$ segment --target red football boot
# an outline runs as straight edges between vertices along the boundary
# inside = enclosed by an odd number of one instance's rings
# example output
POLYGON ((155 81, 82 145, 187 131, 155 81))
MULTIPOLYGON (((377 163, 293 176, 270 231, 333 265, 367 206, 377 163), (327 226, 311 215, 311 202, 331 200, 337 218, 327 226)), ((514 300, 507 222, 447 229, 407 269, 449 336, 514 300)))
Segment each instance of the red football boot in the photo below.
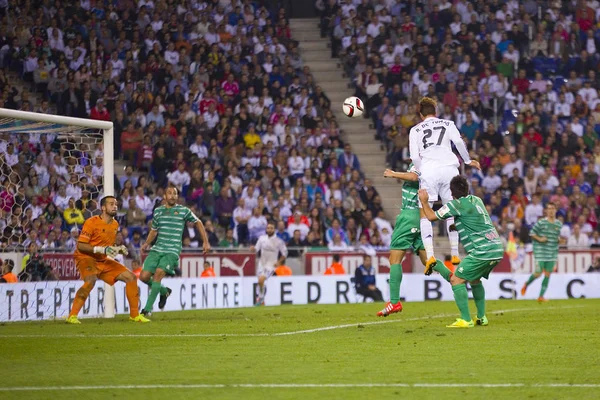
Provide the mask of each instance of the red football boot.
POLYGON ((386 304, 385 308, 377 313, 377 316, 381 316, 386 317, 391 314, 401 312, 403 308, 401 302, 399 301, 393 305, 390 301, 386 304))

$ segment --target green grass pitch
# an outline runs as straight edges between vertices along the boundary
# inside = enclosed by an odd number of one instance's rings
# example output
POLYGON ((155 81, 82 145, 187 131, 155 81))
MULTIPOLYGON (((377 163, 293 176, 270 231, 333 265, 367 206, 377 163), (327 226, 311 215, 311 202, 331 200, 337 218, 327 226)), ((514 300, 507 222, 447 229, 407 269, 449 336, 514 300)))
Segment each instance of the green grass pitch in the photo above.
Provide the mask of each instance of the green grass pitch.
POLYGON ((265 399, 445 399, 600 399, 600 300, 551 301, 543 305, 527 301, 494 301, 488 303, 489 326, 470 329, 445 329, 458 314, 452 302, 406 303, 403 313, 379 319, 374 315, 382 304, 285 306, 169 313, 156 313, 149 324, 130 324, 122 315, 113 320, 83 320, 83 325, 73 326, 58 322, 3 324, 0 328, 0 399, 265 399))

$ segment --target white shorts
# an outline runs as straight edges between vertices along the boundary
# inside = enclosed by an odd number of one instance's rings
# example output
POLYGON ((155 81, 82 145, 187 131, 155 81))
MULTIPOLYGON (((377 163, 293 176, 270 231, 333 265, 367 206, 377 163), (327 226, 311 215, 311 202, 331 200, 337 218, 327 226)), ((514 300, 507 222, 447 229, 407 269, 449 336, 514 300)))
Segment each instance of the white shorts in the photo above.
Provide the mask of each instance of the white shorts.
POLYGON ((444 167, 431 171, 422 171, 419 180, 420 187, 428 191, 430 204, 440 199, 444 205, 453 199, 450 188, 450 182, 454 176, 460 175, 458 169, 454 167, 444 167))
POLYGON ((264 264, 263 264, 259 262, 257 266, 257 276, 265 276, 266 279, 274 275, 275 270, 274 265, 264 264))

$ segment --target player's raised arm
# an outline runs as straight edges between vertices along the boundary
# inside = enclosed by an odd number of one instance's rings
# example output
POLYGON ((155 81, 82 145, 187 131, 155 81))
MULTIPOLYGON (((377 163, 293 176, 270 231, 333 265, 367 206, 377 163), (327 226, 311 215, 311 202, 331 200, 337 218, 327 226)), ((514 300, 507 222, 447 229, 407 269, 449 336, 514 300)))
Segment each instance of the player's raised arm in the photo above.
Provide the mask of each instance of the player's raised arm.
POLYGON ((400 179, 406 181, 414 182, 418 181, 418 176, 416 172, 413 172, 413 169, 411 168, 412 169, 406 172, 399 172, 388 169, 385 170, 383 176, 387 178, 393 178, 400 179))
POLYGON ((421 165, 421 159, 419 151, 418 135, 412 128, 409 135, 409 147, 410 157, 416 169, 416 170, 420 171, 421 165))
POLYGON ((478 161, 471 160, 468 150, 464 141, 461 136, 459 131, 454 123, 452 123, 449 129, 449 137, 451 141, 455 146, 461 157, 466 164, 475 167, 476 169, 480 169, 478 161))
POLYGON ((426 190, 424 189, 419 189, 418 195, 421 202, 422 209, 425 216, 428 220, 433 222, 438 220, 438 218, 432 208, 430 207, 429 202, 429 196, 426 190))

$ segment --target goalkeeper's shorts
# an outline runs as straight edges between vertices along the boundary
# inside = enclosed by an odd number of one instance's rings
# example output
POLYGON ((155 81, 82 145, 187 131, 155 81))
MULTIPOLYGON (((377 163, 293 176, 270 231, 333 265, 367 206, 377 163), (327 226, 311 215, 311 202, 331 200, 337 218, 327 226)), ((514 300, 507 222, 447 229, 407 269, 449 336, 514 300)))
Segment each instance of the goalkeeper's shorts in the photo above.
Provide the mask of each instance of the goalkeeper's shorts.
POLYGON ((94 276, 110 285, 114 285, 118 276, 124 272, 129 271, 126 267, 114 260, 107 258, 101 261, 95 259, 91 257, 82 257, 75 257, 76 266, 79 271, 82 280, 89 276, 94 276))

